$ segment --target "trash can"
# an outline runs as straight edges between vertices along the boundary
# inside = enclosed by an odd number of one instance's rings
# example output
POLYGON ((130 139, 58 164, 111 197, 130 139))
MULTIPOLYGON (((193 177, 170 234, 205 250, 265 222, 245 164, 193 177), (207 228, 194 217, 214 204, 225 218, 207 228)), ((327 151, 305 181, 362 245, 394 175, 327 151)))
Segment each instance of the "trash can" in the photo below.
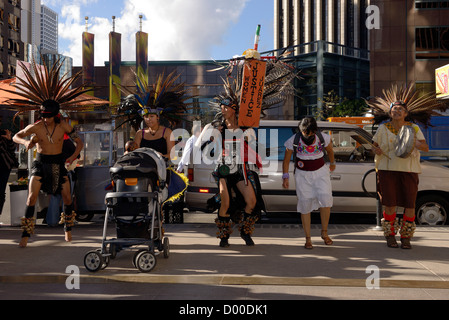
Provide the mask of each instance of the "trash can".
POLYGON ((21 219, 24 215, 25 212, 28 193, 28 185, 18 185, 10 184, 10 222, 11 226, 21 226, 21 219))

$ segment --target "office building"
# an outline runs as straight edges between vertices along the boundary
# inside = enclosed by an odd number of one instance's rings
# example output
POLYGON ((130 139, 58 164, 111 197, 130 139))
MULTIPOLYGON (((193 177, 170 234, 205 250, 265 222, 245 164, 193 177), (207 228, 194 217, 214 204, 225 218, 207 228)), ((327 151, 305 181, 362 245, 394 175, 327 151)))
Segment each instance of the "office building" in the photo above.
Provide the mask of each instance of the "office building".
POLYGON ((62 65, 59 74, 61 78, 65 76, 65 77, 69 78, 72 74, 73 62, 73 58, 56 53, 44 53, 43 55, 42 53, 42 58, 47 66, 53 66, 57 61, 62 62, 62 65))
POLYGON ((381 95, 383 89, 390 87, 392 83, 403 83, 416 82, 418 88, 428 91, 435 90, 435 69, 445 65, 449 64, 449 1, 417 0, 371 0, 379 9, 380 28, 370 30, 371 58, 371 95, 381 95))
POLYGON ((341 98, 345 98, 351 100, 369 97, 369 51, 368 30, 364 24, 367 16, 365 12, 370 0, 274 0, 274 53, 278 55, 287 49, 292 51, 291 58, 295 61, 297 68, 302 69, 301 80, 296 81, 299 96, 285 105, 278 116, 287 119, 297 119, 307 115, 317 115, 321 114, 323 99, 332 91, 341 98))
POLYGON ((0 2, 0 28, 1 32, 0 45, 0 79, 7 79, 15 76, 16 70, 17 60, 23 60, 24 54, 24 47, 21 38, 21 14, 20 1, 2 0, 0 2))
POLYGON ((24 18, 22 21, 22 40, 25 45, 25 51, 24 60, 30 62, 34 59, 38 63, 42 63, 42 59, 50 69, 59 58, 64 63, 60 71, 60 76, 66 75, 70 76, 72 73, 73 58, 63 56, 58 53, 58 16, 55 11, 35 0, 22 0, 22 14, 24 18))
MULTIPOLYGON (((41 5, 40 1, 30 0, 20 0, 22 10, 21 29, 21 39, 23 43, 30 44, 34 45, 40 48, 41 38, 41 26, 40 28, 41 20, 41 5)), ((20 9, 20 3, 19 6, 20 9)))
MULTIPOLYGON (((223 91, 223 83, 222 78, 226 77, 226 70, 209 72, 218 67, 216 63, 221 61, 211 61, 213 60, 197 61, 190 60, 186 61, 149 61, 148 66, 149 82, 154 83, 158 75, 164 73, 166 76, 172 72, 181 74, 177 81, 185 83, 192 95, 199 96, 193 100, 194 104, 188 109, 185 120, 190 121, 201 118, 204 123, 212 121, 215 115, 209 107, 208 102, 223 91)), ((96 66, 94 74, 95 96, 102 99, 109 100, 109 62, 105 62, 105 66, 96 66)), ((135 88, 136 84, 135 71, 136 61, 121 61, 121 85, 130 89, 135 88)), ((109 115, 100 112, 94 116, 98 119, 108 119, 109 115)), ((72 72, 75 73, 82 70, 82 66, 74 66, 72 72)), ((183 122, 182 125, 192 125, 187 122, 183 122)), ((82 83, 78 82, 73 85, 79 85, 82 83)))
POLYGON ((301 45, 307 43, 320 40, 348 47, 358 48, 368 50, 368 32, 365 26, 366 15, 365 10, 371 0, 274 0, 274 49, 280 49, 286 47, 301 45))
POLYGON ((51 53, 55 54, 58 53, 58 16, 56 12, 44 5, 41 6, 40 31, 41 34, 40 39, 40 48, 43 53, 51 53))

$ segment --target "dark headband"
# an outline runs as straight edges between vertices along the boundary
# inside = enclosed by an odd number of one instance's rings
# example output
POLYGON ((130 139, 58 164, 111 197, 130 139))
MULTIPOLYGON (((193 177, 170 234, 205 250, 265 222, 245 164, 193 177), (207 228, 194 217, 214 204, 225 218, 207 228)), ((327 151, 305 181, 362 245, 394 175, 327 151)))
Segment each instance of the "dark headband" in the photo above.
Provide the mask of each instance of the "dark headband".
POLYGON ((47 100, 43 102, 40 111, 41 117, 45 118, 49 118, 54 117, 59 114, 60 108, 60 107, 59 103, 53 100, 47 100))
POLYGON ((400 105, 405 107, 406 106, 405 102, 401 101, 396 101, 390 104, 390 110, 393 106, 400 105))

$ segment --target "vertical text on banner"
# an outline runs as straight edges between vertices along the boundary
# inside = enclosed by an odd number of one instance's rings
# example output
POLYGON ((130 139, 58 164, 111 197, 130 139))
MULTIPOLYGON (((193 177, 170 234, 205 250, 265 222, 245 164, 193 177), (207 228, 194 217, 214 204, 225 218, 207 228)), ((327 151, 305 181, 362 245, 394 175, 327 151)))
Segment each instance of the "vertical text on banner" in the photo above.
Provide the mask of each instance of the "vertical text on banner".
POLYGON ((245 60, 242 82, 242 88, 239 112, 239 127, 258 127, 259 125, 260 117, 262 106, 266 67, 266 62, 264 61, 253 59, 245 60))

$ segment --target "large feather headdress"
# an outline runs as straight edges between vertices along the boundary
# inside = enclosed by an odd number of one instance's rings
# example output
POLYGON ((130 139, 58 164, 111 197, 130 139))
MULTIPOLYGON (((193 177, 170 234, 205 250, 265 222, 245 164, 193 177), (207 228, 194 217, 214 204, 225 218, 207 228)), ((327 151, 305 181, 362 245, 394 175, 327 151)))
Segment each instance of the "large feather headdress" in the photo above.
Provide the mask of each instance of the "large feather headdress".
POLYGON ((164 73, 158 75, 155 83, 151 84, 141 75, 136 75, 136 90, 130 90, 125 87, 120 87, 123 92, 128 95, 119 103, 117 110, 119 116, 128 117, 119 127, 128 122, 132 125, 135 130, 139 129, 145 115, 152 113, 157 114, 169 121, 171 125, 176 125, 182 120, 183 114, 187 111, 187 107, 194 103, 186 101, 195 97, 188 94, 188 90, 185 87, 185 83, 177 81, 181 75, 173 72, 165 77, 164 73))
MULTIPOLYGON (((285 54, 277 58, 267 60, 264 88, 262 103, 261 118, 265 117, 268 109, 279 106, 283 102, 290 97, 296 95, 296 90, 294 86, 294 79, 300 79, 299 75, 300 71, 290 64, 285 61, 285 54)), ((234 105, 238 116, 242 84, 242 76, 244 65, 242 59, 231 59, 229 63, 224 67, 213 70, 214 71, 226 68, 228 69, 228 76, 223 81, 223 92, 215 97, 216 98, 208 103, 216 113, 215 121, 222 119, 221 104, 227 104, 234 105), (232 76, 233 70, 237 70, 235 78, 232 76)))
POLYGON ((366 102, 371 109, 374 117, 374 123, 378 124, 386 120, 390 119, 390 111, 391 107, 394 103, 398 102, 405 106, 408 112, 408 118, 410 121, 419 123, 423 125, 427 128, 430 124, 430 118, 434 115, 442 115, 437 111, 444 112, 449 106, 447 103, 437 99, 435 93, 435 92, 426 93, 416 90, 415 83, 410 83, 407 85, 402 85, 394 84, 388 89, 383 91, 383 97, 375 97, 366 102))
MULTIPOLYGON (((90 96, 87 98, 83 94, 93 89, 81 86, 72 88, 72 86, 81 76, 81 71, 69 77, 66 75, 60 78, 60 71, 63 64, 62 59, 58 59, 49 71, 45 63, 39 68, 33 59, 31 66, 31 70, 28 70, 23 63, 19 61, 19 65, 23 70, 24 78, 17 77, 15 83, 10 83, 16 90, 0 89, 13 95, 14 97, 7 100, 5 108, 11 110, 16 111, 15 117, 23 113, 31 111, 38 111, 43 112, 46 107, 50 107, 53 113, 59 114, 59 110, 66 111, 82 111, 91 110, 93 106, 98 105, 98 99, 90 96)), ((107 104, 106 100, 102 105, 107 104)))

